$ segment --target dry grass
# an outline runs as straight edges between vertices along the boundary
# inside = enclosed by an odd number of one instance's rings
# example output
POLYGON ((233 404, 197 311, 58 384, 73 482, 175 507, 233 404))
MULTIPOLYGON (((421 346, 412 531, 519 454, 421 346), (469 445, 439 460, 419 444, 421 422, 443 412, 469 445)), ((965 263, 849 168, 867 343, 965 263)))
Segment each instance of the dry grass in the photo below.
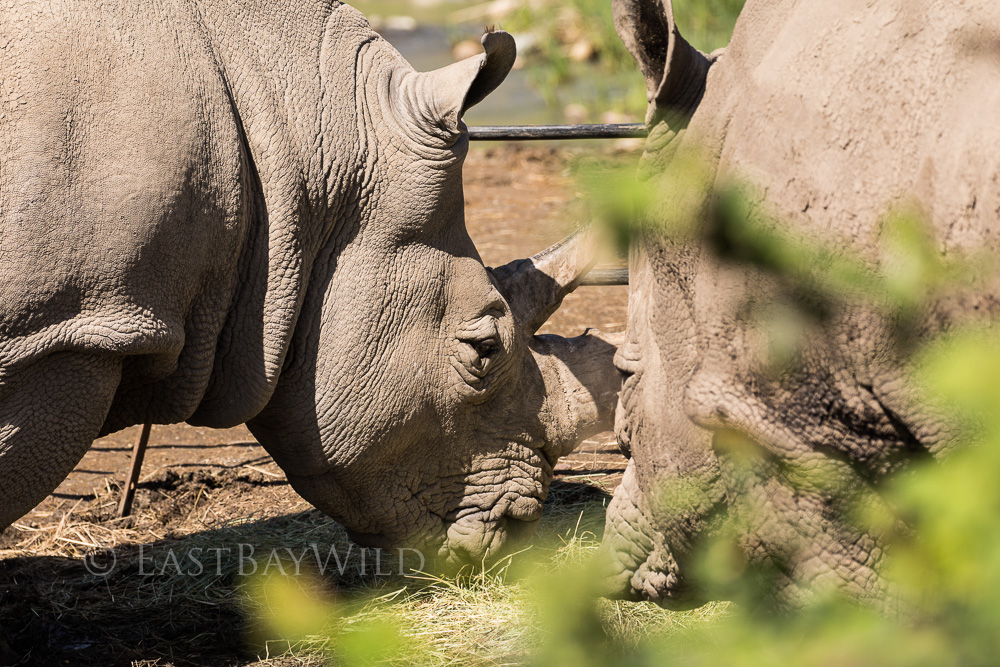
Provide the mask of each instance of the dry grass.
MULTIPOLYGON (((112 518, 120 490, 111 483, 48 525, 20 525, 16 543, 0 551, 0 651, 3 664, 23 657, 25 664, 69 660, 71 664, 210 665, 283 665, 352 662, 342 649, 386 626, 403 639, 392 651, 374 654, 377 662, 396 663, 501 665, 528 661, 553 633, 546 609, 552 608, 552 583, 582 567, 599 543, 608 496, 603 487, 614 475, 584 475, 554 484, 537 537, 532 547, 480 572, 437 576, 374 576, 370 558, 364 573, 342 527, 313 510, 273 516, 234 517, 235 496, 278 483, 258 471, 218 473, 199 471, 178 475, 169 470, 146 482, 139 495, 136 515, 124 521, 112 518), (260 571, 271 548, 297 554, 313 545, 354 556, 351 566, 316 577, 313 568, 302 567, 303 576, 287 578, 304 591, 289 611, 269 598, 257 579, 240 575, 239 545, 252 545, 260 571), (115 567, 107 577, 89 572, 107 564, 112 553, 115 567), (198 553, 203 572, 184 559, 198 553), (310 603, 298 628, 287 629, 310 603)), ((598 600, 595 608, 610 647, 626 652, 649 637, 719 616, 724 606, 675 615, 649 605, 598 600)), ((586 586, 571 578, 566 604, 579 605, 586 586)), ((291 560, 282 561, 291 575, 291 560)))
MULTIPOLYGON (((316 603, 315 609, 330 619, 318 633, 307 632, 292 644, 272 643, 285 651, 278 657, 328 656, 333 662, 351 664, 357 661, 357 654, 345 656, 337 646, 350 632, 368 633, 387 626, 402 638, 404 646, 390 656, 375 651, 361 654, 361 658, 384 664, 485 665, 523 664, 536 661, 541 646, 564 641, 559 625, 584 611, 598 615, 606 651, 624 656, 637 651, 651 640, 719 618, 729 606, 722 604, 709 605, 693 612, 671 613, 648 604, 596 599, 588 564, 599 544, 604 520, 604 501, 592 498, 572 503, 580 494, 578 487, 558 485, 547 505, 547 514, 532 546, 488 568, 449 576, 418 575, 410 581, 388 580, 372 586, 349 601, 324 606, 310 593, 293 597, 293 605, 316 603)), ((267 582, 262 582, 249 604, 267 607, 267 582)), ((262 611, 264 616, 283 613, 286 609, 280 601, 262 611)))

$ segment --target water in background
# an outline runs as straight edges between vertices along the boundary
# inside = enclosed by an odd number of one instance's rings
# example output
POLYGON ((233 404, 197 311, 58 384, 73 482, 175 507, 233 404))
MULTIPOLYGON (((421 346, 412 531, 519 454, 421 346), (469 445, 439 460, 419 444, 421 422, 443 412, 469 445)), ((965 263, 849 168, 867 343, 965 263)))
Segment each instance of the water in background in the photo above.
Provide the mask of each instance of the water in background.
MULTIPOLYGON (((563 122, 562 109, 549 107, 539 93, 530 86, 527 70, 513 70, 501 86, 483 102, 468 112, 465 119, 468 125, 545 123, 563 122)), ((419 71, 428 71, 447 65, 455 61, 451 51, 451 36, 456 34, 465 39, 477 39, 482 30, 469 27, 448 29, 442 25, 418 24, 414 30, 400 30, 384 27, 378 31, 419 71)))
MULTIPOLYGON (((582 74, 559 86, 557 95, 548 90, 540 91, 539 76, 533 76, 530 69, 516 66, 501 86, 484 101, 466 115, 468 125, 562 123, 601 120, 600 115, 613 105, 604 100, 620 97, 628 88, 642 82, 637 71, 612 77, 596 68, 584 67, 582 74), (586 119, 567 116, 566 109, 573 106, 588 109, 586 119)), ((419 71, 427 71, 447 65, 468 54, 458 56, 452 52, 452 46, 463 41, 477 42, 486 24, 493 22, 486 17, 468 19, 469 9, 475 11, 477 5, 455 0, 358 0, 349 3, 369 17, 374 27, 419 71)), ((539 35, 513 32, 519 45, 519 65, 525 65, 524 54, 539 40, 539 35)), ((536 52, 530 59, 536 69, 545 69, 547 61, 536 52)), ((510 29, 501 19, 498 27, 510 29)))

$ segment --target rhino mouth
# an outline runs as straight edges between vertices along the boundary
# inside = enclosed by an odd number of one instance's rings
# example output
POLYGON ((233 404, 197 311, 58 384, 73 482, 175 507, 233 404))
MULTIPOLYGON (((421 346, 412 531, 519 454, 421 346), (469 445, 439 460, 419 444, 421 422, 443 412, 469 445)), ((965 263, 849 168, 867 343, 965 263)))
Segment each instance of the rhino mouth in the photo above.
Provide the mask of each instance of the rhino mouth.
POLYGON ((453 518, 437 519, 433 527, 402 539, 397 535, 359 531, 345 527, 348 537, 361 547, 389 551, 400 548, 416 549, 423 555, 428 568, 437 571, 453 571, 469 565, 480 566, 494 562, 518 550, 533 537, 540 523, 544 498, 537 496, 520 496, 502 508, 497 518, 497 508, 485 509, 468 508, 453 518))
POLYGON ((610 598, 653 602, 670 610, 684 610, 697 607, 707 602, 690 582, 670 550, 666 537, 651 524, 648 506, 636 480, 634 461, 630 459, 624 478, 616 490, 608 509, 605 532, 599 555, 604 576, 603 587, 605 596, 610 598))
POLYGON ((482 566, 494 562, 520 548, 535 534, 542 516, 544 503, 552 477, 552 466, 543 451, 526 451, 524 447, 515 446, 503 456, 493 458, 476 468, 478 472, 458 474, 416 492, 392 486, 392 480, 384 480, 383 489, 393 488, 397 491, 388 502, 355 496, 352 503, 344 503, 344 497, 330 497, 330 490, 339 487, 339 480, 331 473, 316 477, 290 479, 297 492, 344 526, 349 538, 359 546, 390 551, 398 548, 415 549, 423 555, 428 569, 439 571, 453 571, 469 565, 482 566), (411 519, 404 528, 397 519, 401 515, 409 515, 411 519))
POLYGON ((497 561, 522 547, 535 533, 540 523, 542 512, 542 498, 530 496, 521 496, 499 511, 495 509, 470 512, 454 521, 447 522, 444 527, 445 539, 440 545, 437 553, 438 561, 444 568, 451 569, 468 565, 482 565, 497 561))
POLYGON ((540 523, 544 496, 537 494, 504 499, 493 506, 484 508, 468 507, 449 514, 446 518, 433 516, 433 526, 401 540, 390 536, 366 534, 348 530, 349 537, 359 545, 387 549, 403 546, 416 549, 425 556, 428 570, 443 572, 453 572, 468 566, 482 567, 495 562, 523 547, 534 535, 540 523))

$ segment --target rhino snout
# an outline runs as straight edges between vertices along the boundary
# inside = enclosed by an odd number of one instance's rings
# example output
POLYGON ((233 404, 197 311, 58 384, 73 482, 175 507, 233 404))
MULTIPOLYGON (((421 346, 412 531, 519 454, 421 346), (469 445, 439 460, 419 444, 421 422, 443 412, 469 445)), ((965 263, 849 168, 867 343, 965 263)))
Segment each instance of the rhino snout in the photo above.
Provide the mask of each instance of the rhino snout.
POLYGON ((543 511, 542 498, 531 496, 519 496, 499 508, 468 514, 449 524, 446 529, 446 539, 439 551, 439 556, 444 563, 453 567, 459 567, 470 564, 475 565, 493 561, 518 549, 536 533, 543 511))

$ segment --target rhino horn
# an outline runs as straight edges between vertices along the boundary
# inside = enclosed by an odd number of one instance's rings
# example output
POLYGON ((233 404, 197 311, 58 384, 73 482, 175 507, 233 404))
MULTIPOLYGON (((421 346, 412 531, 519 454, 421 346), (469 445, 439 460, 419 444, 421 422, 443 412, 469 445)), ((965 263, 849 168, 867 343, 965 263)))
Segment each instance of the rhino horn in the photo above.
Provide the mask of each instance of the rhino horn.
POLYGON ((481 101, 502 83, 510 71, 516 58, 516 46, 513 37, 505 31, 487 31, 482 37, 484 53, 460 61, 436 70, 421 73, 410 71, 394 80, 391 92, 391 101, 394 108, 402 112, 426 132, 446 140, 453 140, 461 131, 461 118, 467 110, 481 101))
POLYGON ((599 245, 594 229, 588 227, 581 229, 561 241, 529 258, 516 260, 491 270, 501 292, 507 300, 512 310, 516 321, 533 333, 557 310, 564 297, 578 286, 581 280, 597 262, 599 245))

